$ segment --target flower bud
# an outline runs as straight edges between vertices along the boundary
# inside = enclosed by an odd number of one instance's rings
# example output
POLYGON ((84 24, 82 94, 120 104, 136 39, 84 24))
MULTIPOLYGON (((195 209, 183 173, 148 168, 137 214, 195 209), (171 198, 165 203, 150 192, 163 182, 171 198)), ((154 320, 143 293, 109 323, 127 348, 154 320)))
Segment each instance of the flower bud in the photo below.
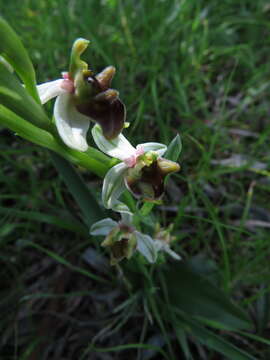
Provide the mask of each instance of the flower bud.
POLYGON ((159 225, 161 224, 157 224, 155 229, 154 238, 156 240, 158 240, 164 242, 164 243, 169 245, 172 242, 176 240, 176 237, 170 234, 173 230, 173 224, 170 224, 167 228, 163 228, 159 225))

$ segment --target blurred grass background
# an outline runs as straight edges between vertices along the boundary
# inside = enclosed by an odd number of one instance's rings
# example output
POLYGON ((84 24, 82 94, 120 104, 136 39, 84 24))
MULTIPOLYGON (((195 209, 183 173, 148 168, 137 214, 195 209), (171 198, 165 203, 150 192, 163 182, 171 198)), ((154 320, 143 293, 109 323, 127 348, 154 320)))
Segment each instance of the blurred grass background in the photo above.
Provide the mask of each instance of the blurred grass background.
MULTIPOLYGON (((127 119, 131 124, 126 134, 134 144, 149 141, 159 141, 167 144, 179 131, 184 145, 180 161, 183 170, 169 181, 165 202, 156 211, 163 224, 174 223, 177 240, 175 247, 185 258, 204 253, 215 266, 219 285, 251 314, 258 334, 269 339, 269 302, 270 208, 269 203, 270 181, 269 118, 270 6, 267 0, 227 0, 223 1, 161 0, 122 1, 112 0, 26 0, 0 1, 1 13, 21 38, 31 57, 37 72, 38 82, 59 78, 61 71, 67 70, 70 47, 75 38, 82 37, 92 40, 84 58, 96 72, 110 64, 116 66, 117 73, 113 83, 127 107, 127 119)), ((112 312, 118 305, 130 299, 124 290, 117 269, 108 270, 105 257, 92 244, 87 228, 80 221, 79 210, 58 176, 46 151, 24 141, 5 129, 1 129, 0 176, 1 191, 0 270, 1 347, 4 359, 71 359, 88 358, 89 345, 96 334, 100 348, 135 343, 159 335, 151 326, 145 327, 140 319, 141 311, 132 300, 123 313, 112 312), (53 337, 44 344, 38 339, 50 335, 52 324, 48 318, 49 313, 57 324, 53 337)), ((269 347, 236 338, 242 347, 261 359, 270 359, 269 347)), ((160 359, 159 355, 133 348, 128 355, 130 359, 160 359)), ((90 354, 90 359, 126 359, 127 353, 95 353, 90 354)), ((91 189, 100 191, 101 180, 80 169, 91 189)), ((221 359, 214 353, 193 347, 195 359, 221 359)))

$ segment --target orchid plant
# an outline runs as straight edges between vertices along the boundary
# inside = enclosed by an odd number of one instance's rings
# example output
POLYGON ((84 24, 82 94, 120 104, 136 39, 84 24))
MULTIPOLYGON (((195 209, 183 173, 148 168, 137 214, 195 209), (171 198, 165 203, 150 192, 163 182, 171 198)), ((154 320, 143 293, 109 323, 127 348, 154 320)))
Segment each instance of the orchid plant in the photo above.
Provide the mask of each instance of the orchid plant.
MULTIPOLYGON (((177 339, 186 358, 190 359, 189 345, 194 343, 201 354, 206 354, 201 345, 206 345, 231 359, 251 359, 250 354, 246 354, 221 336, 231 330, 236 331, 236 339, 247 329, 253 331, 246 334, 248 339, 260 338, 252 334, 254 329, 244 311, 236 306, 227 298, 230 291, 230 263, 224 255, 224 267, 226 271, 226 293, 216 286, 217 274, 213 272, 213 264, 209 260, 204 264, 203 257, 197 256, 186 262, 177 262, 182 259, 172 248, 176 239, 171 224, 160 225, 151 209, 162 202, 168 177, 181 169, 177 162, 181 149, 181 142, 178 134, 168 146, 157 142, 147 142, 133 146, 121 132, 128 131, 125 106, 119 97, 119 92, 110 86, 116 70, 112 65, 97 74, 80 58, 90 42, 81 38, 76 40, 72 48, 68 71, 62 72, 62 78, 37 85, 35 71, 31 61, 19 38, 6 22, 0 16, 0 124, 19 136, 48 149, 53 163, 79 206, 91 236, 97 238, 99 244, 109 252, 110 261, 116 268, 131 296, 114 309, 115 319, 106 327, 111 335, 118 327, 119 321, 125 325, 127 316, 141 303, 144 310, 144 317, 141 341, 145 341, 148 324, 154 321, 146 350, 154 337, 158 336, 160 350, 166 342, 171 355, 172 346, 169 341, 171 337, 177 339), (90 171, 103 179, 102 198, 99 202, 71 164, 90 171), (42 105, 56 97, 52 119, 42 105), (154 263, 165 263, 168 255, 175 263, 155 269, 154 263), (97 148, 89 146, 91 134, 97 148), (211 282, 204 275, 211 276, 211 282), (124 314, 119 317, 120 310, 124 314), (93 122, 92 130, 88 131, 93 122)), ((73 270, 80 269, 64 260, 60 263, 68 266, 73 270)), ((97 280, 96 275, 83 270, 83 274, 97 280)), ((139 349, 143 349, 142 344, 131 344, 139 349)), ((25 355, 32 346, 27 346, 25 355)))
MULTIPOLYGON (((148 142, 133 146, 121 132, 127 127, 125 106, 119 97, 119 92, 110 86, 116 69, 110 65, 96 75, 81 58, 90 41, 80 38, 75 41, 71 51, 69 70, 62 73, 62 78, 36 85, 34 69, 23 46, 11 28, 1 19, 0 26, 12 41, 4 41, 0 46, 0 81, 3 85, 0 90, 0 121, 21 136, 36 143, 55 151, 70 161, 87 168, 104 177, 102 192, 102 203, 105 208, 113 211, 121 217, 118 222, 108 218, 92 223, 90 232, 91 236, 105 236, 102 246, 109 248, 111 255, 111 263, 115 264, 125 258, 129 259, 134 253, 141 253, 149 263, 154 263, 162 251, 179 260, 180 256, 170 249, 170 229, 159 231, 151 236, 141 232, 139 204, 159 204, 164 194, 164 183, 166 176, 181 169, 177 161, 181 148, 179 134, 169 146, 154 142, 148 142), (48 118, 41 105, 56 97, 52 121, 48 118), (126 189, 134 196, 138 203, 131 208, 123 197, 126 189), (91 122, 95 123, 91 131, 93 139, 99 150, 89 147, 87 137, 91 122), (21 78, 23 85, 18 81, 13 71, 21 78), (19 48, 22 57, 16 56, 19 48)), ((150 212, 153 206, 149 206, 150 212)))

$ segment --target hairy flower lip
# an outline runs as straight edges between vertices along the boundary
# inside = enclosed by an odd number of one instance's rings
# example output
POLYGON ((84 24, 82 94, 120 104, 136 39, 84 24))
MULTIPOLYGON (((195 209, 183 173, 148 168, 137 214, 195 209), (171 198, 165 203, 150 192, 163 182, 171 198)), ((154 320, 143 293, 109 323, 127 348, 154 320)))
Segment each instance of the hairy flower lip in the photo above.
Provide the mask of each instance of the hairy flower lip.
POLYGON ((101 99, 97 101, 93 101, 86 104, 77 104, 76 109, 82 114, 92 119, 98 123, 101 127, 105 138, 110 140, 118 136, 121 132, 124 126, 126 114, 125 106, 118 97, 114 99, 106 100, 101 101, 101 99))
POLYGON ((133 194, 137 198, 142 198, 147 201, 153 201, 160 200, 164 193, 164 186, 163 182, 165 177, 159 171, 157 162, 153 162, 150 166, 145 165, 141 170, 140 178, 132 178, 132 176, 129 176, 129 172, 128 170, 124 180, 127 187, 133 194))

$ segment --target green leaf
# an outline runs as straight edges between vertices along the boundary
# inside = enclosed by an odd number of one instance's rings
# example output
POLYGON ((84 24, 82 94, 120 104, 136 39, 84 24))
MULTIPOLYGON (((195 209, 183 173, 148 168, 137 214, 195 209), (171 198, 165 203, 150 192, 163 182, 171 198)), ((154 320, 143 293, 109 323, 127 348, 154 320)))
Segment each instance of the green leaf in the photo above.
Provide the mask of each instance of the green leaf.
POLYGON ((50 121, 43 109, 28 93, 23 86, 19 82, 14 74, 10 73, 2 63, 0 63, 0 103, 14 112, 18 115, 37 126, 44 129, 49 129, 50 125, 50 121))
POLYGON ((52 134, 33 125, 17 115, 10 110, 1 105, 0 106, 0 124, 1 124, 15 132, 20 136, 34 143, 47 148, 61 155, 70 162, 83 167, 91 171, 97 175, 103 177, 113 163, 108 157, 97 150, 89 147, 88 152, 82 152, 71 149, 67 147, 59 140, 55 138, 52 134))
POLYGON ((270 340, 250 333, 242 332, 244 331, 239 331, 240 334, 244 336, 246 336, 246 337, 258 342, 269 345, 270 347, 270 340))
POLYGON ((200 318, 201 321, 207 321, 208 325, 229 330, 243 329, 250 328, 251 325, 248 318, 242 310, 232 303, 225 293, 214 285, 205 277, 201 276, 201 272, 196 272, 196 268, 190 265, 191 261, 187 262, 175 263, 163 274, 164 280, 167 285, 170 304, 176 307, 180 310, 192 316, 200 318))
POLYGON ((63 229, 79 234, 83 236, 87 235, 87 228, 80 223, 75 219, 70 216, 68 219, 63 219, 59 217, 52 215, 47 214, 36 211, 20 210, 0 206, 0 214, 13 216, 22 219, 26 219, 43 223, 45 223, 56 226, 63 229))
POLYGON ((164 158, 168 159, 172 161, 177 161, 182 150, 182 144, 181 139, 179 134, 177 134, 175 138, 172 140, 167 149, 167 150, 164 155, 164 158))
POLYGON ((88 346, 88 347, 80 358, 81 359, 79 360, 86 359, 86 355, 91 352, 115 352, 119 353, 121 351, 133 349, 145 349, 154 350, 163 355, 163 359, 169 360, 169 358, 163 350, 159 347, 153 345, 145 344, 137 343, 139 344, 133 343, 135 344, 128 344, 111 347, 105 348, 97 348, 93 345, 92 344, 88 346))
POLYGON ((23 45, 21 41, 14 31, 4 19, 0 16, 0 53, 8 62, 14 69, 18 74, 25 85, 28 91, 34 98, 38 102, 40 102, 37 92, 36 87, 35 73, 34 68, 26 50, 23 45))
POLYGON ((182 320, 189 329, 189 333, 193 336, 201 343, 209 348, 214 350, 222 354, 229 360, 257 360, 254 357, 217 335, 206 329, 195 321, 187 317, 185 313, 179 314, 182 320))
POLYGON ((70 163, 55 153, 51 153, 52 160, 55 166, 69 190, 72 195, 75 199, 82 211, 86 224, 90 227, 91 225, 104 217, 104 213, 101 209, 95 197, 93 196, 80 176, 75 170, 70 163))
POLYGON ((188 342, 187 337, 187 335, 182 326, 182 323, 180 327, 179 325, 179 321, 172 321, 174 328, 175 334, 178 341, 184 354, 186 359, 190 360, 193 359, 192 355, 190 351, 188 342))
POLYGON ((64 258, 56 253, 28 240, 19 240, 16 245, 25 246, 23 247, 29 246, 34 248, 44 253, 48 256, 55 260, 57 262, 63 265, 71 270, 79 273, 83 275, 99 282, 105 283, 109 282, 106 280, 97 275, 96 275, 89 271, 81 267, 76 266, 72 264, 64 258))
POLYGON ((267 327, 268 327, 270 316, 270 298, 269 289, 267 289, 267 284, 262 284, 261 287, 262 294, 258 298, 254 305, 255 309, 255 319, 257 326, 259 334, 262 334, 267 327))

